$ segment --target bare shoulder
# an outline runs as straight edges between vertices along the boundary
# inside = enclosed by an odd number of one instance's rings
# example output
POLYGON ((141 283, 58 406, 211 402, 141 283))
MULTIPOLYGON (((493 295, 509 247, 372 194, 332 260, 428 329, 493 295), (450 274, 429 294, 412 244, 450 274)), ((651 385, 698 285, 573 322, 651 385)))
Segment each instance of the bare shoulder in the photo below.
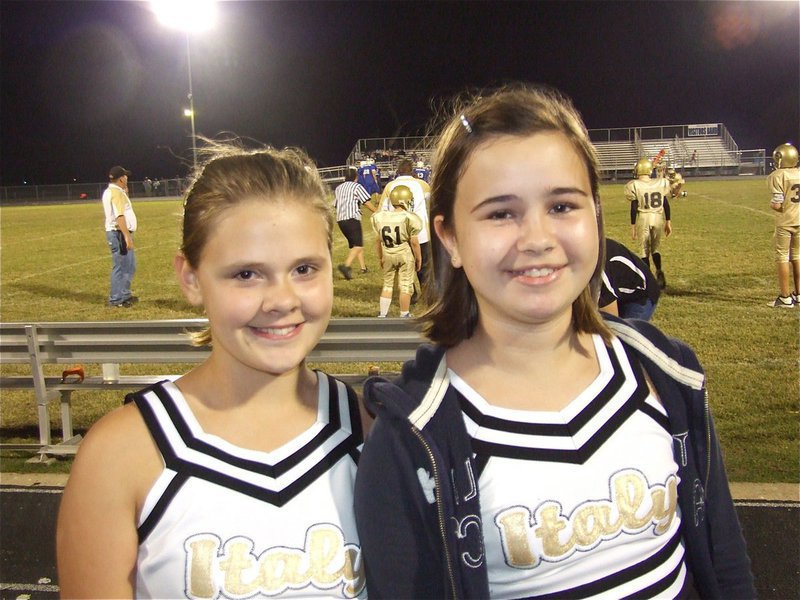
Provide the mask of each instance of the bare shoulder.
POLYGON ((83 487, 99 492, 119 494, 124 494, 138 505, 152 485, 163 467, 157 448, 137 407, 133 404, 128 404, 108 413, 92 426, 82 441, 70 474, 67 488, 83 487))

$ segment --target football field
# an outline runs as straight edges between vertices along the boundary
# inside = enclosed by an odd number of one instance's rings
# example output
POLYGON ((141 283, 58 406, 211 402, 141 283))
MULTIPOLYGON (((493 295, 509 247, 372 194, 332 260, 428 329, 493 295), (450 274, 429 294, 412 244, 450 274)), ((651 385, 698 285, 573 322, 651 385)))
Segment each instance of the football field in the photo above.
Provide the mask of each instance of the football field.
MULTIPOLYGON (((772 246, 773 218, 764 177, 741 177, 733 180, 687 180, 688 197, 671 201, 673 233, 661 248, 668 285, 652 320, 668 334, 683 339, 696 350, 707 372, 709 395, 732 481, 797 482, 800 476, 799 453, 798 358, 800 310, 773 309, 766 305, 778 294, 772 246)), ((186 318, 200 315, 182 299, 172 272, 172 257, 180 242, 180 199, 149 201, 133 199, 140 227, 136 235, 137 271, 132 288, 142 301, 130 309, 106 308, 110 261, 102 226, 103 214, 99 201, 84 204, 0 207, 0 320, 5 321, 71 321, 186 318)), ((334 317, 377 315, 381 278, 374 250, 374 236, 364 215, 365 253, 370 272, 346 281, 336 272, 334 317)), ((4 392, 0 401, 0 435, 3 441, 25 438, 28 430, 35 431, 36 413, 32 394, 4 392)), ((622 182, 605 184, 601 188, 607 235, 631 247, 629 213, 622 182)), ((99 414, 118 403, 120 398, 86 401, 76 396, 73 409, 77 429, 85 429, 99 414)), ((339 229, 335 230, 334 265, 343 261, 348 249, 339 229)))

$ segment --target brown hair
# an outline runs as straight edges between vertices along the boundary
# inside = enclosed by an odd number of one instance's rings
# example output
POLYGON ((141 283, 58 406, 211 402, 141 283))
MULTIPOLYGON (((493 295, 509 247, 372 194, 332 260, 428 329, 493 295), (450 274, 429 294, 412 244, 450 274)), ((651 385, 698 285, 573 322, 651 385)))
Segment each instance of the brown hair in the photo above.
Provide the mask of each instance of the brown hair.
MULTIPOLYGON (((199 265, 204 249, 217 221, 224 212, 244 201, 258 200, 305 206, 318 214, 327 234, 328 248, 332 248, 333 225, 334 220, 326 189, 313 162, 302 150, 289 148, 279 150, 268 147, 255 150, 246 150, 230 143, 208 142, 207 151, 211 156, 197 174, 184 199, 181 252, 193 269, 199 265)), ((210 344, 210 331, 207 330, 192 337, 197 344, 210 344)))
MULTIPOLYGON (((438 139, 432 160, 433 172, 430 197, 430 222, 442 215, 444 228, 452 227, 457 187, 468 160, 477 147, 491 138, 502 136, 524 137, 547 131, 561 132, 567 137, 583 160, 589 175, 592 194, 597 211, 599 242, 598 262, 588 285, 573 303, 572 314, 573 326, 577 332, 599 333, 607 343, 612 335, 600 315, 597 304, 605 258, 605 238, 599 192, 599 172, 596 154, 580 116, 569 99, 554 89, 520 83, 508 85, 483 95, 458 96, 453 102, 453 110, 438 139)), ((431 259, 433 267, 428 273, 425 289, 425 299, 430 308, 421 318, 425 334, 433 341, 447 347, 451 347, 472 336, 478 321, 478 307, 475 293, 463 270, 452 267, 449 254, 437 235, 431 235, 431 259)))

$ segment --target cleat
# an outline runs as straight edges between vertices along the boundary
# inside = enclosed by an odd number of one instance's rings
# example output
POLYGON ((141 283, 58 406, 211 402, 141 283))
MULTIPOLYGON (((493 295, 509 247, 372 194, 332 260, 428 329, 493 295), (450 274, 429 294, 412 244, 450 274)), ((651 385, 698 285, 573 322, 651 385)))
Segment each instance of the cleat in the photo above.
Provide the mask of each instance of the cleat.
POLYGON ((369 272, 369 269, 365 267, 366 268, 360 269, 360 273, 364 274, 369 272))

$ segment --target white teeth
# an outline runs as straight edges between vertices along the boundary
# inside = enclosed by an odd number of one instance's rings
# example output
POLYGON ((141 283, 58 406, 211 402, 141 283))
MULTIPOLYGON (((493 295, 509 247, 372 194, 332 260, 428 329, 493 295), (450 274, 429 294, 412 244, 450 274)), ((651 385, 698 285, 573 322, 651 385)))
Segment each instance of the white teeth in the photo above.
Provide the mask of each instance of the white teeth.
POLYGON ((289 327, 277 328, 258 328, 258 330, 264 333, 271 335, 275 335, 282 336, 287 335, 292 332, 296 328, 293 326, 287 326, 289 327))
POLYGON ((553 273, 556 270, 552 268, 544 268, 538 269, 534 268, 523 272, 525 275, 533 277, 543 277, 553 273))

